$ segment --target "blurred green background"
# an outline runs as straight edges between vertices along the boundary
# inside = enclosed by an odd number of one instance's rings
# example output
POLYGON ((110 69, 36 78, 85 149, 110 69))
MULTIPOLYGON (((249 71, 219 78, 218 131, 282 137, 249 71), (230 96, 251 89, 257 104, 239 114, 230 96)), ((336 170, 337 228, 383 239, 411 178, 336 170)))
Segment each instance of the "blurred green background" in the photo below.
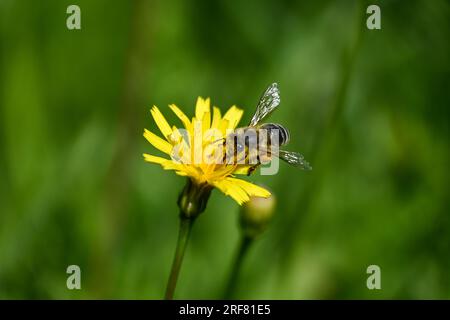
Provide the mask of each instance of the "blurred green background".
MULTIPOLYGON (((366 29, 366 2, 356 1, 191 1, 26 1, 0 0, 0 298, 79 298, 162 299, 178 232, 177 197, 186 180, 143 161, 142 152, 160 154, 142 137, 143 127, 156 131, 148 109, 155 103, 173 124, 179 124, 166 105, 174 102, 192 117, 197 96, 210 97, 223 111, 234 103, 245 110, 243 123, 249 121, 260 94, 270 82, 279 82, 283 104, 270 120, 282 123, 291 130, 290 150, 300 151, 311 162, 314 171, 306 172, 282 164, 278 176, 253 176, 249 179, 269 187, 278 198, 278 209, 269 230, 253 245, 243 266, 236 297, 249 299, 450 298, 449 133, 450 10, 449 1, 375 1, 381 8, 382 30, 366 29), (72 264, 80 265, 82 291, 66 289, 66 267, 72 264), (71 4, 80 5, 82 30, 66 29, 66 7, 71 4), (373 263, 381 267, 382 290, 368 290, 366 268, 373 263)), ((176 298, 220 298, 239 239, 238 206, 233 200, 214 190, 207 209, 196 222, 178 283, 176 298)))

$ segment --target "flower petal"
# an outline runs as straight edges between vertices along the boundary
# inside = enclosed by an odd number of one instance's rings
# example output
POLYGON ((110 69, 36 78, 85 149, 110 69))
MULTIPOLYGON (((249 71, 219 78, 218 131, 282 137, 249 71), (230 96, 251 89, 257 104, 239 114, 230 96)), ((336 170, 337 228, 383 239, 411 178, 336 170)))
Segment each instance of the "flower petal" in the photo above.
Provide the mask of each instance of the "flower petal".
POLYGON ((223 192, 225 194, 233 198, 240 205, 241 205, 245 202, 249 201, 249 197, 243 189, 236 184, 231 181, 227 178, 228 179, 218 180, 213 182, 212 184, 217 188, 223 192))
POLYGON ((204 99, 202 97, 198 97, 196 105, 195 116, 198 119, 203 119, 203 117, 206 112, 210 112, 210 98, 204 99))
POLYGON ((235 169, 236 167, 236 165, 218 165, 220 166, 216 166, 216 168, 213 173, 210 174, 208 178, 209 181, 217 180, 231 175, 235 169))
POLYGON ((228 128, 236 128, 236 127, 240 120, 243 114, 243 110, 236 107, 237 106, 232 106, 225 114, 223 117, 223 119, 227 119, 229 122, 228 128))
POLYGON ((163 158, 161 157, 155 156, 148 154, 144 153, 143 156, 144 156, 144 160, 151 163, 161 164, 168 160, 168 159, 163 158))
POLYGON ((226 179, 228 180, 242 188, 249 196, 253 196, 266 198, 270 197, 271 193, 267 190, 257 185, 241 179, 238 179, 230 177, 226 179))
POLYGON ((167 160, 161 164, 165 170, 175 170, 180 171, 178 170, 183 170, 183 165, 172 160, 167 160))
POLYGON ((175 172, 177 175, 184 176, 189 176, 189 174, 187 172, 183 171, 177 171, 175 172))
POLYGON ((223 137, 226 137, 227 133, 228 134, 227 130, 229 127, 229 120, 222 118, 219 123, 218 128, 218 130, 222 132, 223 137))
POLYGON ((172 130, 165 118, 160 111, 156 106, 153 106, 151 110, 151 114, 154 120, 161 132, 164 136, 167 139, 170 135, 172 132, 172 130))
POLYGON ((210 130, 211 119, 211 115, 209 111, 203 114, 202 123, 202 127, 203 135, 209 128, 210 130))
POLYGON ((146 129, 145 128, 143 136, 156 148, 165 153, 169 155, 171 155, 172 150, 173 146, 170 143, 163 139, 146 129))
POLYGON ((169 105, 169 106, 171 109, 182 122, 185 128, 189 131, 193 130, 192 129, 192 126, 190 121, 188 117, 174 104, 169 105))
MULTIPOLYGON (((145 161, 152 163, 160 164, 165 170, 175 170, 180 171, 184 168, 182 164, 174 162, 173 160, 155 156, 148 154, 143 154, 145 161)), ((186 171, 186 175, 188 174, 186 171)))
POLYGON ((237 166, 239 167, 233 171, 233 174, 242 175, 247 175, 249 170, 253 165, 239 165, 241 166, 237 166))
POLYGON ((214 106, 213 109, 213 116, 211 126, 211 128, 218 128, 221 118, 221 113, 219 108, 214 106))

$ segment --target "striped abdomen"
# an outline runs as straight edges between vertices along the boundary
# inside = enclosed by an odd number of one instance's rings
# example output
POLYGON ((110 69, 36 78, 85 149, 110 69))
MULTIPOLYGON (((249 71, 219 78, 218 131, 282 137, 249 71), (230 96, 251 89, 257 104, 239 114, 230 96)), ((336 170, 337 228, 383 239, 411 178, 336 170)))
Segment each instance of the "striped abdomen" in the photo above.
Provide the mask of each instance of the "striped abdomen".
POLYGON ((290 139, 290 135, 288 130, 286 128, 279 124, 273 123, 269 123, 265 124, 261 124, 260 129, 264 129, 268 131, 268 135, 272 144, 278 135, 278 142, 279 146, 284 145, 288 143, 290 139))

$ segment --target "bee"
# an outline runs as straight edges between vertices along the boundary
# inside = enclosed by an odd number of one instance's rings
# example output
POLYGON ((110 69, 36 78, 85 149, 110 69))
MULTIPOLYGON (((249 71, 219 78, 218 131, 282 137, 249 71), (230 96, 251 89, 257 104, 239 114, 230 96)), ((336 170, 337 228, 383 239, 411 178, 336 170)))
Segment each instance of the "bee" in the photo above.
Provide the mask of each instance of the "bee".
POLYGON ((305 161, 303 156, 296 152, 281 150, 278 147, 288 144, 290 137, 289 130, 280 124, 274 123, 261 123, 261 121, 271 114, 280 104, 280 94, 277 83, 273 83, 263 93, 257 105, 256 110, 248 126, 236 129, 234 133, 230 134, 226 139, 228 146, 225 150, 227 158, 233 157, 234 161, 241 161, 243 160, 251 165, 247 174, 249 175, 261 164, 269 163, 274 155, 291 165, 296 166, 304 170, 311 170, 309 163, 305 161), (230 143, 233 148, 229 148, 230 143))

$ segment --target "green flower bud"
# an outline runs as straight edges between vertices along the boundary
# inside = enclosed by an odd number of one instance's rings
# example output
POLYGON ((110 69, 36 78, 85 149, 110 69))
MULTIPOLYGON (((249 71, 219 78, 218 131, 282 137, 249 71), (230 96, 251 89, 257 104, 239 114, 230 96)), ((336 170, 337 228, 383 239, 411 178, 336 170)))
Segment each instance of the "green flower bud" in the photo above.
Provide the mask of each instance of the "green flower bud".
POLYGON ((276 200, 274 195, 272 195, 268 198, 256 197, 251 197, 249 201, 243 205, 241 209, 240 222, 241 227, 245 236, 249 238, 254 238, 258 236, 264 232, 268 225, 273 215, 276 204, 276 200))
POLYGON ((205 210, 207 202, 211 193, 212 187, 207 184, 202 184, 200 185, 194 182, 189 178, 183 190, 178 199, 178 205, 180 209, 180 215, 184 218, 192 219, 196 217, 205 210))

